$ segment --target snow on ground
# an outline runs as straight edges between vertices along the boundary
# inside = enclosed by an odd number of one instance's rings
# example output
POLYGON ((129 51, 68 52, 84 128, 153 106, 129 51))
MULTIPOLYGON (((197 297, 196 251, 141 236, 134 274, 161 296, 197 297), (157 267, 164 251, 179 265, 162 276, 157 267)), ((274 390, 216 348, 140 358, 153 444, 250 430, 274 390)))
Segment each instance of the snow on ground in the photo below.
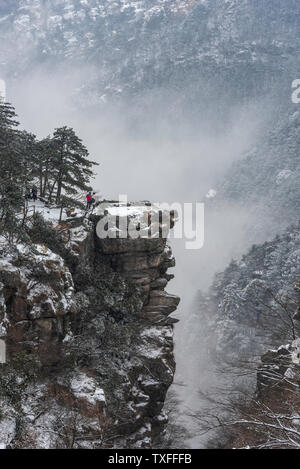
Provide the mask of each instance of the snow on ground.
MULTIPOLYGON (((42 201, 38 200, 36 202, 30 201, 28 203, 28 214, 31 215, 34 213, 40 213, 45 219, 46 220, 53 223, 58 223, 60 218, 61 208, 59 207, 49 207, 45 205, 42 201)), ((85 212, 82 210, 76 209, 77 216, 83 216, 85 212)), ((62 221, 66 220, 68 217, 65 210, 63 210, 62 217, 62 221)))
POLYGON ((299 365, 300 363, 300 338, 294 340, 292 344, 292 362, 295 364, 299 365))
POLYGON ((9 410, 4 408, 1 408, 2 417, 0 421, 0 449, 6 449, 14 437, 16 432, 16 419, 11 415, 9 415, 9 410))
POLYGON ((72 241, 84 241, 87 235, 87 232, 84 226, 82 225, 78 226, 80 227, 73 228, 70 230, 71 232, 72 241))
MULTIPOLYGON (((64 262, 62 258, 57 254, 56 254, 47 247, 43 245, 39 244, 35 244, 34 247, 35 250, 34 257, 37 261, 43 261, 43 259, 47 258, 47 260, 51 260, 56 262, 63 266, 64 262)), ((25 256, 32 256, 33 252, 32 251, 32 247, 21 244, 17 244, 17 249, 19 253, 25 256)))
POLYGON ((121 206, 117 207, 108 207, 108 213, 113 216, 118 216, 122 217, 126 216, 140 216, 143 212, 143 207, 139 207, 131 206, 128 207, 124 206, 121 206))
POLYGON ((85 373, 80 373, 74 377, 71 382, 71 390, 75 397, 79 398, 83 398, 87 400, 92 404, 94 404, 97 402, 105 402, 105 397, 103 389, 98 386, 96 382, 92 377, 88 377, 85 373))
POLYGON ((283 170, 279 172, 276 177, 276 184, 279 185, 290 177, 293 173, 291 170, 283 170))
MULTIPOLYGON (((60 208, 52 208, 46 207, 44 203, 38 200, 35 202, 29 201, 28 204, 28 214, 31 215, 34 213, 40 213, 47 221, 54 222, 58 222, 60 217, 60 208)), ((62 220, 66 218, 66 215, 64 211, 63 212, 62 220)))
POLYGON ((217 193, 217 191, 213 189, 211 189, 207 192, 206 197, 207 199, 211 199, 216 197, 217 193))
POLYGON ((164 351, 163 347, 156 346, 153 344, 151 349, 150 349, 145 345, 144 347, 143 345, 138 347, 138 353, 142 356, 149 359, 156 359, 160 358, 164 355, 164 351))
POLYGON ((94 213, 102 219, 98 224, 97 231, 99 237, 116 237, 116 233, 119 232, 119 237, 127 237, 128 232, 132 238, 149 238, 151 231, 151 238, 158 238, 162 236, 168 238, 172 224, 172 220, 178 220, 178 213, 173 209, 172 205, 164 204, 150 204, 146 202, 138 202, 132 205, 120 200, 120 202, 102 202, 96 208, 94 213), (105 226, 107 221, 108 228, 105 226))
POLYGON ((173 336, 173 332, 171 328, 166 326, 162 327, 163 326, 157 327, 152 326, 150 327, 145 329, 141 334, 141 338, 148 337, 155 339, 172 338, 173 336))

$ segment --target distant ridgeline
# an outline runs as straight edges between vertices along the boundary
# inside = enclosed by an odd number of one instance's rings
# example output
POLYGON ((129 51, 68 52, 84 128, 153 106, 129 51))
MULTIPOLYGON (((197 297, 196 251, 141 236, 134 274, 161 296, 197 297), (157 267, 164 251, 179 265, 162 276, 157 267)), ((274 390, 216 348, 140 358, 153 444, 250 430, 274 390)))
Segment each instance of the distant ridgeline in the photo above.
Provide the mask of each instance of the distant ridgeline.
MULTIPOLYGON (((184 111, 202 115, 213 106, 215 120, 221 111, 223 119, 232 107, 256 98, 262 99, 271 93, 273 97, 287 102, 290 98, 290 84, 298 77, 297 62, 300 39, 298 26, 300 10, 299 2, 282 0, 244 0, 193 2, 187 0, 141 1, 133 0, 127 6, 122 2, 107 2, 107 0, 67 1, 65 5, 61 2, 29 0, 25 2, 1 2, 0 11, 1 24, 0 33, 1 44, 0 61, 4 75, 18 80, 42 64, 45 68, 66 65, 64 70, 74 80, 74 69, 79 68, 83 76, 79 99, 86 107, 96 102, 98 106, 138 95, 143 102, 150 90, 152 99, 161 99, 161 91, 172 98, 172 107, 185 103, 184 111), (93 73, 89 71, 89 63, 92 67, 93 73)), ((141 102, 135 99, 140 108, 141 102)))

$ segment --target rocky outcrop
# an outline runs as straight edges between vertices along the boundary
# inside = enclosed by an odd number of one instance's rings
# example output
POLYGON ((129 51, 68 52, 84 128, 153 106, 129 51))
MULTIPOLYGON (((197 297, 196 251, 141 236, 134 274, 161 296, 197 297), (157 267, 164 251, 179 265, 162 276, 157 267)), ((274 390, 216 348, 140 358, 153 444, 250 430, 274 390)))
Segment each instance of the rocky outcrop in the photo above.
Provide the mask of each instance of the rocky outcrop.
POLYGON ((284 397, 287 393, 289 387, 293 388, 293 381, 296 376, 299 375, 300 367, 300 339, 296 339, 290 344, 282 346, 275 350, 270 350, 262 356, 257 377, 257 390, 256 394, 258 398, 265 402, 271 397, 273 399, 275 394, 282 397, 282 404, 284 404, 284 397))
POLYGON ((163 290, 172 276, 167 273, 168 268, 175 264, 171 251, 166 245, 166 239, 99 239, 96 233, 97 218, 89 222, 74 220, 56 231, 40 220, 40 224, 31 234, 35 244, 27 247, 21 246, 1 260, 0 285, 0 303, 1 339, 5 341, 7 349, 7 364, 1 365, 0 382, 0 443, 2 447, 17 448, 68 448, 151 447, 167 422, 163 409, 166 393, 173 379, 175 368, 173 352, 173 319, 169 316, 177 307, 179 299, 163 290))
MULTIPOLYGON (((64 317, 69 314, 75 308, 74 299, 74 285, 71 273, 60 256, 54 253, 44 245, 36 245, 33 252, 29 248, 18 252, 17 258, 13 256, 4 260, 0 260, 0 290, 2 310, 2 334, 6 339, 7 349, 10 354, 18 352, 37 352, 42 357, 41 349, 45 347, 52 347, 54 353, 64 335, 64 317)), ((49 362, 49 356, 46 361, 49 362)))
POLYGON ((143 304, 141 315, 150 322, 167 324, 175 321, 167 316, 175 311, 179 302, 179 298, 169 294, 164 290, 171 276, 167 273, 168 268, 175 266, 175 261, 170 248, 165 246, 165 240, 142 240, 133 241, 131 240, 123 240, 121 249, 119 245, 121 240, 98 240, 97 245, 102 257, 103 261, 108 264, 111 268, 119 273, 138 287, 142 294, 143 304))

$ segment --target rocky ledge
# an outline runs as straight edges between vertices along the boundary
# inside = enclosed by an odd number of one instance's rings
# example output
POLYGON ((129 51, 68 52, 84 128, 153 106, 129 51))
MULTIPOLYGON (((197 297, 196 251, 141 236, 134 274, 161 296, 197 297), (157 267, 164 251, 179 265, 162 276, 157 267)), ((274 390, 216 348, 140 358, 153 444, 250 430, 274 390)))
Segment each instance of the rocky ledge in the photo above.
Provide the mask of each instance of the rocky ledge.
MULTIPOLYGON (((173 324, 177 320, 169 316, 179 304, 179 298, 169 294, 164 290, 172 276, 166 272, 176 264, 165 238, 133 239, 99 238, 95 229, 105 212, 91 216, 89 220, 73 219, 57 227, 36 216, 30 233, 31 243, 27 246, 19 245, 8 253, 4 245, 0 254, 0 338, 6 345, 7 363, 0 365, 0 446, 8 448, 130 448, 153 447, 156 437, 161 434, 167 421, 163 408, 167 391, 173 380, 175 365, 173 353, 173 324)), ((141 214, 148 210, 137 204, 137 211, 141 214)))

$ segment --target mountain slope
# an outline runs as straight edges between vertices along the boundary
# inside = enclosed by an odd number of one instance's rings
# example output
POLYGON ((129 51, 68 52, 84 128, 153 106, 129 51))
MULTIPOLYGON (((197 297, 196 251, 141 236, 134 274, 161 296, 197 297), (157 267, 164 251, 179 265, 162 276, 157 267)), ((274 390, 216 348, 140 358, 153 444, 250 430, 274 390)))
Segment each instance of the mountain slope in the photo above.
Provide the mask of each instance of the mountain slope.
POLYGON ((273 232, 283 228, 293 221, 300 208, 300 142, 299 138, 300 114, 295 107, 292 112, 282 113, 269 132, 245 157, 233 164, 227 174, 218 194, 219 199, 230 203, 237 202, 246 208, 258 210, 257 218, 263 220, 269 215, 275 214, 272 220, 273 232))
POLYGON ((229 1, 212 0, 197 2, 188 0, 118 1, 75 0, 61 1, 20 0, 9 3, 1 2, 0 17, 0 39, 5 46, 1 50, 0 61, 2 74, 20 73, 42 63, 51 67, 64 63, 89 65, 94 73, 89 76, 86 89, 92 88, 98 98, 111 96, 118 97, 155 88, 171 87, 175 93, 179 90, 191 105, 195 96, 211 100, 216 94, 229 102, 256 96, 263 96, 288 75, 296 68, 293 62, 299 47, 299 33, 297 23, 300 13, 299 3, 294 1, 287 6, 283 0, 273 1, 229 1))

